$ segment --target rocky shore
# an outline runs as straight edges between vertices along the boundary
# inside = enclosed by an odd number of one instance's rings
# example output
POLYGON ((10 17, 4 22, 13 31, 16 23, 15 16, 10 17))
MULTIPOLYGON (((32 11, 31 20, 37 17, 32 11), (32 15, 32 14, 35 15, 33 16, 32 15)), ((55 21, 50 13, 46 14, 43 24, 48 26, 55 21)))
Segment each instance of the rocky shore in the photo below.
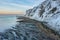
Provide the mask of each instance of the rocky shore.
POLYGON ((22 17, 22 18, 19 17, 18 19, 21 21, 17 21, 17 25, 16 23, 15 27, 13 27, 10 29, 5 30, 5 32, 1 33, 0 34, 0 40, 60 40, 59 35, 55 34, 54 30, 52 33, 51 29, 48 29, 43 23, 45 22, 40 22, 26 17, 22 17), (23 19, 21 20, 19 19, 23 19))
MULTIPOLYGON (((39 21, 32 19, 26 17, 20 18, 20 17, 17 19, 24 19, 21 21, 17 21, 20 22, 26 22, 33 23, 37 26, 35 27, 39 27, 37 28, 42 31, 41 34, 42 32, 47 36, 45 37, 50 37, 51 39, 50 40, 54 39, 55 40, 60 40, 60 34, 56 31, 50 28, 46 25, 44 24, 48 22, 39 21)), ((42 40, 43 40, 43 39, 42 38, 42 40)))

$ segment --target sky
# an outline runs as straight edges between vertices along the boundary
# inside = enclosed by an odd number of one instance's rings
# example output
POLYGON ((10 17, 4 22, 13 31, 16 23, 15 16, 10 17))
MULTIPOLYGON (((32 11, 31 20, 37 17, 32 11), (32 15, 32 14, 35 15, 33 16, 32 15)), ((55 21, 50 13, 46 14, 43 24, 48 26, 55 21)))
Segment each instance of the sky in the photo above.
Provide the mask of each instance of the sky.
POLYGON ((32 7, 36 6, 44 1, 45 0, 0 0, 0 14, 17 14, 24 13, 27 9, 34 8, 32 7))

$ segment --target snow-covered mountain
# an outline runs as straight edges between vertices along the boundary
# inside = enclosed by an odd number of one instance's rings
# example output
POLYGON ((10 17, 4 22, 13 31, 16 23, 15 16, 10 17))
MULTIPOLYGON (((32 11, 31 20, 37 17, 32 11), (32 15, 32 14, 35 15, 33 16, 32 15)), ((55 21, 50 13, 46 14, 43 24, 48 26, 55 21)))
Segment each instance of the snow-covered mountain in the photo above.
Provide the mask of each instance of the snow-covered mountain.
POLYGON ((33 19, 40 21, 42 21, 43 23, 43 21, 48 23, 46 25, 50 28, 54 30, 59 32, 60 34, 60 0, 45 0, 45 1, 37 6, 32 8, 32 9, 27 10, 25 16, 30 18, 33 19))

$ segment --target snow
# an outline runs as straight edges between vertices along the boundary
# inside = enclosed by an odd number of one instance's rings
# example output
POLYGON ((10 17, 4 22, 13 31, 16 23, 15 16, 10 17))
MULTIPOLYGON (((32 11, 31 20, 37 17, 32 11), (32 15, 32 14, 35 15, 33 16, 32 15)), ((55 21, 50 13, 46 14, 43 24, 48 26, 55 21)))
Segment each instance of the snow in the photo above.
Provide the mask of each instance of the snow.
POLYGON ((31 9, 33 10, 31 11, 36 10, 33 14, 33 12, 29 13, 26 14, 32 14, 34 16, 30 16, 30 15, 26 17, 32 18, 30 19, 34 19, 38 21, 43 21, 47 22, 48 27, 52 29, 60 32, 59 29, 60 31, 60 4, 58 0, 55 1, 51 0, 47 0, 45 1, 41 4, 37 6, 37 9, 33 8, 35 9, 31 9), (44 7, 45 10, 46 11, 42 13, 41 17, 38 15, 40 15, 39 11, 40 13, 40 9, 41 11, 44 7), (55 12, 53 13, 52 14, 51 10, 56 7, 57 8, 55 12), (42 4, 44 6, 41 10, 41 8, 42 4), (51 8, 48 7, 52 6, 51 7, 51 8), (48 5, 48 6, 47 7, 47 5, 48 5), (43 16, 43 17, 42 18, 42 16, 43 16))

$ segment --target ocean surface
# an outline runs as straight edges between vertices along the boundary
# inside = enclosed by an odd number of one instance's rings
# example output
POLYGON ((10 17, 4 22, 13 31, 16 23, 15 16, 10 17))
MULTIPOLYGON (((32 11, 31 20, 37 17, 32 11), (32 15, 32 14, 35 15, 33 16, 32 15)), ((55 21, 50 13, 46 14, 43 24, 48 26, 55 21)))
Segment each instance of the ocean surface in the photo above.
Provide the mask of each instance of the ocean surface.
POLYGON ((18 15, 0 15, 0 32, 4 32, 3 31, 10 28, 16 24, 16 16, 18 15))

